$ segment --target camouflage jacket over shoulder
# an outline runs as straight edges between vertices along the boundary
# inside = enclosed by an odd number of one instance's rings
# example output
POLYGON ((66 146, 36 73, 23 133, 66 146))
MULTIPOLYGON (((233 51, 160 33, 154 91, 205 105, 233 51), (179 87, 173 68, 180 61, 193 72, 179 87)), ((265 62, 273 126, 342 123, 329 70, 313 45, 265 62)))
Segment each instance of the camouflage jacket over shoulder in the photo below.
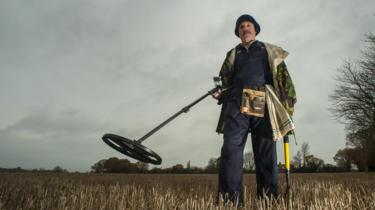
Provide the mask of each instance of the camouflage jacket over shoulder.
MULTIPOLYGON (((269 63, 272 74, 273 82, 276 93, 280 101, 291 116, 293 115, 294 109, 294 104, 297 102, 295 89, 291 78, 286 65, 284 61, 288 54, 284 49, 275 45, 263 42, 267 50, 269 63)), ((235 48, 232 48, 227 54, 219 74, 222 80, 223 88, 224 90, 231 86, 232 76, 234 72, 235 48)), ((226 102, 227 91, 224 91, 221 96, 219 100, 218 104, 222 104, 220 116, 216 131, 219 133, 223 133, 224 127, 224 112, 226 108, 227 103, 226 102)))

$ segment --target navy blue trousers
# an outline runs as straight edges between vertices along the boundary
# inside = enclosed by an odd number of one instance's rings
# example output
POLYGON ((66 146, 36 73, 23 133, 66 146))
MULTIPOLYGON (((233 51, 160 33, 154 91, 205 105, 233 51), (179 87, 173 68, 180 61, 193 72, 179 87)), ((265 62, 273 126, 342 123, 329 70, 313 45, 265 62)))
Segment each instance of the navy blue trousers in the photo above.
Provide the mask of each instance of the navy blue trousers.
POLYGON ((239 108, 240 99, 238 99, 228 101, 228 103, 224 118, 224 142, 221 151, 219 175, 219 195, 223 196, 226 203, 229 200, 233 202, 239 202, 240 205, 243 204, 243 155, 244 149, 248 135, 248 130, 251 129, 251 135, 254 158, 256 170, 257 196, 260 197, 264 195, 277 197, 278 191, 278 172, 277 163, 276 142, 273 141, 272 131, 267 108, 263 118, 248 116, 240 113, 239 108))

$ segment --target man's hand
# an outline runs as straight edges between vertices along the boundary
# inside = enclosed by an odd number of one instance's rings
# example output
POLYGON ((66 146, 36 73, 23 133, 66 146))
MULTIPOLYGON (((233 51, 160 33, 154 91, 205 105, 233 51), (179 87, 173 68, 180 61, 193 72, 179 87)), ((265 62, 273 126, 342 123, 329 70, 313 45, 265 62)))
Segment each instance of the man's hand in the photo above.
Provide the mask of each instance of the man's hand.
POLYGON ((222 92, 219 88, 216 92, 212 93, 212 97, 217 100, 221 97, 222 92))

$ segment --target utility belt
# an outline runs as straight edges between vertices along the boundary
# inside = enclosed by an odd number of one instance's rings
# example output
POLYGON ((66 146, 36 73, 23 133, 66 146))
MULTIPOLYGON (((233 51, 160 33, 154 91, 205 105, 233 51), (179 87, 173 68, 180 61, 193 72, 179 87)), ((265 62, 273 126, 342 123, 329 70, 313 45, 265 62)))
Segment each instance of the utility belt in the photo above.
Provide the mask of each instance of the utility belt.
POLYGON ((255 87, 247 85, 243 87, 241 104, 240 109, 241 113, 249 116, 264 117, 265 105, 265 86, 255 87))

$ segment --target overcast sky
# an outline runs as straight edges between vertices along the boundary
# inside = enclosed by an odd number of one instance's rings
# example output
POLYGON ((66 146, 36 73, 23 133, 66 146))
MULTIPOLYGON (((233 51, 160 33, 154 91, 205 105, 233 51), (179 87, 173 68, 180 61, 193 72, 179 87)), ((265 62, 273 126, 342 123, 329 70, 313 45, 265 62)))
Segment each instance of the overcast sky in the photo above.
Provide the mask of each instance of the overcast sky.
MULTIPOLYGON (((334 76, 344 59, 358 58, 364 45, 363 40, 366 33, 375 32, 375 1, 326 0, 302 1, 297 0, 275 1, 228 1, 220 0, 198 1, 137 1, 115 0, 111 1, 91 0, 32 0, 26 1, 6 0, 0 2, 0 92, 1 102, 0 117, 0 167, 51 168, 58 165, 71 171, 88 171, 93 164, 99 160, 111 157, 126 158, 102 142, 101 138, 104 133, 113 133, 133 139, 137 139, 165 119, 213 87, 212 77, 217 75, 227 51, 240 42, 233 32, 236 18, 245 13, 253 15, 263 29, 256 39, 280 45, 291 54, 286 60, 290 73, 295 83, 298 100, 294 117, 298 146, 292 140, 291 151, 293 157, 302 142, 309 142, 311 153, 329 163, 333 163, 333 157, 337 151, 345 146, 345 127, 334 120, 328 109, 332 104, 327 100, 335 86, 334 76)), ((205 166, 210 158, 219 156, 223 137, 215 133, 220 108, 212 98, 207 98, 148 139, 143 143, 158 153, 163 159, 162 167, 167 167, 190 160, 192 165, 205 166)), ((278 142, 279 161, 283 162, 282 142, 278 142)), ((247 142, 246 150, 251 149, 251 141, 247 142)))

